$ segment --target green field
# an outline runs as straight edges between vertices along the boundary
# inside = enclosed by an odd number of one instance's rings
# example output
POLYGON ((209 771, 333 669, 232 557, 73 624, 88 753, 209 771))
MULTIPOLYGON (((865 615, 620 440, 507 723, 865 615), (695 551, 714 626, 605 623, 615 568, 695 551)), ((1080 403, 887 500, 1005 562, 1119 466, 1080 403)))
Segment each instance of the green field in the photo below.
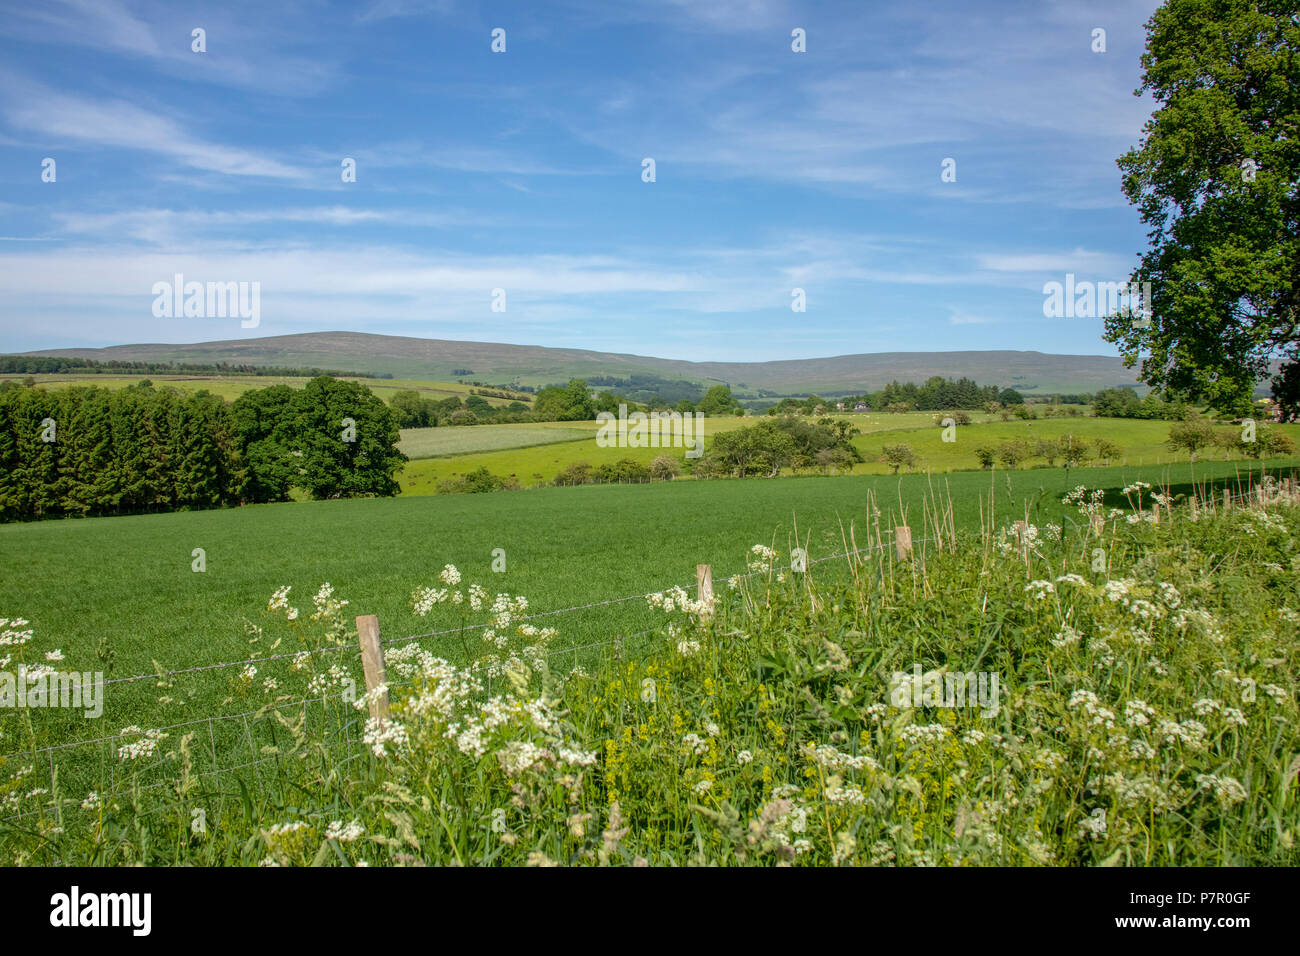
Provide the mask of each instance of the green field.
MULTIPOLYGON (((975 448, 1014 439, 1057 438, 1071 433, 1091 441, 1103 436, 1123 448, 1123 456, 1113 464, 1136 466, 1186 463, 1187 455, 1166 446, 1170 422, 1080 417, 986 422, 975 416, 973 425, 956 427, 954 442, 942 441, 943 429, 933 423, 935 412, 916 412, 899 414, 832 415, 851 422, 864 433, 852 440, 865 460, 851 469, 854 475, 890 475, 893 469, 880 460, 882 445, 908 444, 917 455, 916 473, 945 473, 980 469, 975 448)), ((474 451, 407 463, 398 477, 404 495, 434 495, 439 481, 483 467, 502 477, 512 477, 526 488, 550 482, 562 468, 581 461, 596 466, 628 457, 646 463, 665 453, 685 462, 684 449, 598 447, 594 439, 597 422, 569 422, 490 427, 518 429, 519 443, 512 449, 474 451), (587 442, 568 439, 553 444, 545 442, 548 428, 588 429, 593 439, 587 442), (535 433, 541 441, 525 439, 535 433)), ((755 422, 754 418, 704 418, 707 450, 708 436, 755 422)), ((1300 425, 1283 425, 1277 427, 1300 444, 1300 425)), ((1040 458, 1023 463, 1020 470, 1045 470, 1047 465, 1040 458)), ((1208 450, 1199 457, 1221 457, 1221 450, 1208 450)), ((429 431, 478 431, 474 429, 434 429, 429 431)), ((451 443, 460 436, 435 436, 451 443)))
MULTIPOLYGON (((887 466, 878 461, 883 445, 905 443, 911 447, 918 459, 916 470, 944 471, 980 467, 973 451, 982 444, 993 447, 1008 440, 1056 439, 1069 435, 1080 437, 1091 443, 1104 437, 1123 448, 1122 460, 1132 465, 1176 463, 1188 460, 1187 452, 1173 452, 1166 443, 1170 422, 1099 418, 1060 418, 1022 421, 979 423, 956 427, 952 443, 942 441, 943 429, 932 425, 859 436, 854 443, 868 463, 858 467, 863 471, 888 471, 887 466)), ((1300 440, 1300 425, 1286 425, 1279 428, 1294 439, 1300 440)), ((1215 448, 1200 455, 1218 457, 1223 453, 1215 448)), ((1041 459, 1033 459, 1028 467, 1044 464, 1041 459)))
MULTIPOLYGON (((489 591, 526 595, 535 613, 606 601, 693 582, 696 563, 710 563, 719 582, 744 569, 745 551, 757 541, 789 550, 795 521, 813 559, 841 552, 850 523, 861 535, 869 493, 876 496, 886 532, 904 505, 919 542, 924 536, 923 499, 931 490, 951 496, 958 528, 976 528, 992 497, 1002 523, 1024 516, 1068 525, 1075 517, 1058 499, 1075 484, 1111 488, 1109 504, 1125 505, 1117 490, 1136 477, 1188 486, 1194 470, 1183 465, 1160 468, 1061 469, 998 473, 963 472, 941 478, 874 476, 669 482, 646 485, 538 489, 512 493, 297 503, 158 515, 58 520, 0 526, 0 616, 28 618, 37 632, 34 648, 63 650, 66 669, 95 670, 101 641, 113 652, 111 678, 167 671, 297 650, 290 628, 269 624, 264 610, 274 588, 291 584, 293 602, 309 614, 311 594, 327 580, 349 604, 348 614, 377 613, 386 639, 458 626, 457 615, 418 619, 408 605, 415 587, 434 584, 442 566, 450 562, 489 591), (490 571, 494 548, 505 550, 506 572, 490 571), (203 574, 190 569, 196 547, 207 555, 203 574), (245 622, 268 626, 260 637, 246 633, 245 622)), ((248 700, 233 691, 237 667, 181 676, 166 690, 149 680, 119 685, 108 695, 103 725, 114 732, 130 723, 159 726, 193 715, 245 710, 248 700)), ((582 645, 646 628, 654 619, 642 601, 631 601, 557 616, 558 647, 582 645)), ((49 710, 40 715, 42 740, 58 741, 100 734, 96 723, 49 710)), ((1246 474, 1234 464, 1197 465, 1197 478, 1246 474)), ((434 649, 455 659, 462 652, 458 637, 435 640, 434 649)), ((14 742, 14 728, 9 716, 0 719, 1 741, 14 742)))
MULTIPOLYGON (((577 461, 597 465, 630 458, 647 463, 664 454, 685 461, 685 448, 648 448, 600 447, 596 441, 600 422, 583 422, 534 423, 514 426, 477 426, 421 430, 453 433, 445 436, 430 436, 434 442, 463 443, 470 445, 483 439, 465 432, 485 432, 490 428, 515 430, 504 433, 517 436, 513 447, 495 451, 486 450, 463 454, 450 453, 435 460, 413 460, 404 467, 398 477, 404 495, 433 495, 439 481, 484 467, 496 475, 513 478, 527 488, 550 482, 562 468, 577 461), (557 433, 566 436, 556 440, 557 433)), ((753 422, 753 418, 718 417, 697 420, 707 442, 709 437, 753 422)))
POLYGON ((462 426, 405 429, 401 431, 400 450, 412 460, 461 455, 574 441, 591 441, 592 429, 568 426, 576 423, 544 423, 462 426))
MULTIPOLYGON (((283 376, 155 374, 32 374, 0 373, 0 381, 8 380, 20 383, 31 377, 38 387, 47 389, 74 386, 96 386, 108 389, 118 389, 134 385, 146 378, 158 387, 166 386, 188 393, 204 390, 231 401, 250 390, 282 384, 301 389, 310 379, 303 377, 283 376)), ((354 381, 366 386, 386 402, 398 391, 413 390, 432 398, 468 398, 474 386, 448 382, 407 379, 349 378, 345 376, 341 380, 354 381)), ((483 396, 488 403, 495 406, 507 406, 511 400, 483 396)))
MULTIPOLYGON (((459 663, 482 653, 477 631, 463 631, 462 608, 440 604, 428 618, 416 617, 407 603, 416 586, 436 585, 443 564, 456 564, 467 585, 528 596, 531 621, 558 629, 550 666, 562 674, 576 666, 608 668, 607 642, 622 634, 638 654, 662 647, 663 618, 638 595, 693 582, 696 563, 712 564, 716 588, 728 592, 727 577, 745 571, 749 545, 766 542, 789 554, 795 525, 823 586, 845 581, 849 563, 838 557, 850 526, 861 548, 878 533, 888 552, 892 526, 906 519, 922 558, 935 548, 926 499, 951 500, 955 528, 970 531, 996 511, 995 527, 1025 516, 1039 527, 1061 524, 1072 541, 1079 517, 1059 499, 1074 484, 1107 488, 1107 506, 1125 506, 1118 488, 1139 477, 1181 495, 1212 476, 1246 479, 1231 463, 1196 466, 1023 471, 993 475, 967 471, 942 478, 878 476, 732 480, 543 489, 507 494, 330 501, 148 516, 49 521, 0 527, 0 616, 28 618, 35 636, 22 650, 30 664, 57 647, 62 671, 108 671, 103 718, 94 721, 72 710, 5 710, 0 724, 0 785, 38 789, 57 767, 52 793, 77 803, 92 789, 125 801, 136 787, 164 796, 187 746, 198 771, 236 770, 273 817, 297 802, 282 781, 294 772, 280 757, 296 730, 259 710, 274 703, 306 718, 307 674, 294 672, 287 657, 312 646, 320 671, 333 662, 361 681, 354 632, 335 650, 321 643, 307 620, 316 588, 327 580, 348 604, 340 618, 376 613, 392 659, 399 638, 444 631, 419 642, 437 655, 459 663), (115 736, 131 725, 163 729, 166 758, 128 764, 118 754, 115 736), (265 610, 272 590, 286 584, 303 620, 292 623, 265 610), (206 551, 206 571, 192 571, 193 548, 206 551), (489 570, 497 548, 507 557, 504 574, 489 570), (241 679, 244 662, 251 658, 257 674, 241 679)), ((951 580, 935 565, 934 602, 901 580, 891 605, 914 604, 904 633, 946 643, 947 625, 925 617, 936 612, 970 620, 969 580, 959 595, 943 590, 951 580)), ((318 701, 305 738, 354 757, 358 719, 349 708, 322 710, 318 701)), ((794 628, 817 626, 802 617, 780 626, 759 609, 751 625, 787 648, 794 628)), ((238 813, 237 792, 204 787, 204 804, 238 813)), ((877 655, 906 655, 908 639, 876 648, 877 655)), ((593 688, 593 708, 620 685, 593 688)), ((1266 753, 1270 768, 1290 759, 1275 747, 1266 753)), ((1007 592, 1024 605, 1023 578, 1007 592)), ((2 834, 23 841, 23 831, 9 826, 2 834)), ((601 739, 603 723, 584 730, 601 739)))

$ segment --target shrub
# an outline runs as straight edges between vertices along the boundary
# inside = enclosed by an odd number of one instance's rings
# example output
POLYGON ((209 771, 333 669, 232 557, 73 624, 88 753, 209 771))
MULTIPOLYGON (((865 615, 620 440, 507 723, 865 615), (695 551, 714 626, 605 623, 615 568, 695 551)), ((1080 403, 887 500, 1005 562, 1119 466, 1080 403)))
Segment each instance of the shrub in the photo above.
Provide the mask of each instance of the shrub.
POLYGON ((637 460, 630 458, 625 458, 613 463, 606 463, 597 467, 592 471, 590 480, 595 483, 621 483, 642 482, 650 480, 650 467, 637 460))
POLYGON ((502 478, 491 473, 486 467, 481 466, 463 476, 455 476, 440 481, 437 486, 438 493, 443 494, 492 492, 502 490, 516 490, 521 486, 512 478, 502 478))
POLYGON ((1186 449, 1189 453, 1189 460, 1194 462, 1199 451, 1214 444, 1216 439, 1214 430, 1208 421, 1202 418, 1190 417, 1184 420, 1171 425, 1167 443, 1173 450, 1186 449))
POLYGON ((671 480, 680 474, 681 469, 678 460, 670 456, 662 455, 655 458, 650 465, 650 475, 655 480, 671 480))
POLYGON ((1097 458, 1107 464, 1123 455, 1123 451, 1122 447, 1106 438, 1096 438, 1095 449, 1097 458))
POLYGON ((1092 451, 1092 447, 1087 440, 1079 436, 1067 435, 1057 440, 1060 454, 1066 467, 1072 467, 1085 460, 1092 451))
MULTIPOLYGON (((1017 468, 1018 464, 1028 458, 1032 452, 1026 440, 1016 439, 999 444, 997 451, 998 459, 1009 468, 1013 470, 1017 468)), ((1024 406, 1013 406, 1019 408, 1024 406)))
POLYGON ((552 484, 558 486, 582 485, 592 481, 592 466, 586 462, 577 462, 566 466, 558 472, 552 484))
POLYGON ((900 467, 906 466, 910 470, 916 462, 916 456, 912 449, 906 444, 901 443, 896 445, 891 445, 882 447, 881 461, 891 466, 894 474, 898 473, 900 467))
POLYGON ((1055 439, 1040 439, 1035 440, 1033 447, 1033 456, 1044 458, 1049 467, 1054 467, 1055 459, 1061 455, 1062 450, 1059 441, 1055 439))

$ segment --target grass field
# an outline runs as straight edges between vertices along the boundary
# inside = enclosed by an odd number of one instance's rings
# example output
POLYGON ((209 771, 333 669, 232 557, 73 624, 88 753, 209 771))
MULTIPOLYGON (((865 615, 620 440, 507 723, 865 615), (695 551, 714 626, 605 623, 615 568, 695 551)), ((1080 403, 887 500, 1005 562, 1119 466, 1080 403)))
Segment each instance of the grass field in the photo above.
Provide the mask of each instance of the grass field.
MULTIPOLYGON (((766 864, 1295 865, 1295 666, 1296 500, 1191 520, 1183 507, 1159 524, 1114 522, 1098 535, 1070 529, 1075 510, 1025 472, 988 483, 1001 528, 1025 513, 1047 535, 1022 554, 1003 532, 968 535, 941 553, 925 540, 918 479, 841 478, 569 488, 501 495, 286 505, 196 514, 54 522, 0 529, 0 567, 28 558, 27 574, 5 574, 0 610, 26 604, 36 637, 20 653, 64 649, 63 670, 93 669, 93 644, 105 638, 118 654, 112 678, 180 664, 296 651, 315 635, 319 676, 332 662, 357 675, 356 651, 333 651, 306 617, 310 592, 324 575, 352 602, 332 617, 350 649, 352 614, 376 610, 388 636, 450 625, 464 610, 445 602, 417 621, 399 598, 450 559, 464 576, 447 584, 531 592, 530 618, 573 641, 575 615, 541 617, 557 598, 588 601, 688 582, 693 561, 712 561, 720 600, 716 618, 685 604, 652 612, 643 598, 601 609, 614 612, 593 640, 644 626, 651 634, 621 655, 605 647, 565 655, 480 688, 443 664, 385 649, 396 717, 411 734, 361 746, 356 711, 305 693, 307 678, 282 662, 257 661, 255 674, 213 669, 112 685, 103 721, 47 710, 4 713, 0 783, 0 812, 0 856, 16 863, 466 863, 607 862, 766 864), (772 540, 783 557, 795 511, 814 560, 837 547, 836 518, 850 519, 876 490, 885 545, 851 567, 841 559, 818 563, 805 578, 758 569, 737 591, 723 578, 745 567, 749 543, 772 540), (979 707, 900 703, 888 674, 979 671, 1002 679, 979 707), (891 499, 910 508, 917 555, 899 563, 889 545, 891 499), (293 583, 301 621, 258 612, 272 582, 293 583), (208 572, 194 575, 182 550, 200 538, 210 546, 208 572), (491 545, 507 548, 511 567, 495 577, 479 555, 491 545), (80 740, 88 745, 39 753, 36 746, 80 740), (232 639, 245 612, 260 628, 232 639), (247 593, 250 607, 233 608, 229 594, 247 593)), ((945 482, 959 529, 979 525, 985 476, 962 473, 945 482)), ((1134 479, 1131 468, 1072 475, 1093 488, 1134 479)), ((421 643, 455 663, 461 635, 421 643)), ((1185 465, 1166 475, 1174 483, 1192 477, 1185 465)), ((466 660, 483 653, 468 633, 466 660)))
MULTIPOLYGON (((685 448, 646 448, 600 447, 595 440, 601 423, 589 422, 538 423, 515 426, 476 426, 429 431, 475 432, 492 428, 515 428, 520 443, 512 448, 413 461, 404 466, 398 477, 403 495, 419 496, 435 494, 438 481, 485 467, 495 475, 515 478, 522 486, 529 487, 550 482, 563 467, 576 462, 586 462, 594 466, 629 458, 648 463, 658 456, 667 455, 684 460, 685 448), (557 441, 551 439, 557 432, 566 436, 557 441)), ((707 444, 708 437, 752 423, 753 419, 734 417, 717 417, 698 420, 707 444)), ((479 440, 475 435, 434 436, 435 441, 472 443, 479 440)))
MULTIPOLYGON (((876 476, 667 482, 648 485, 541 489, 511 493, 260 505, 227 510, 0 525, 0 616, 29 618, 44 650, 62 649, 65 669, 101 670, 97 649, 112 650, 111 679, 205 665, 296 651, 293 630, 268 624, 265 607, 274 588, 291 584, 293 602, 310 612, 310 596, 327 580, 349 604, 348 614, 377 613, 386 639, 459 626, 457 614, 421 620, 410 610, 409 595, 417 586, 436 585, 438 571, 449 562, 489 591, 526 595, 534 612, 546 612, 691 584, 697 563, 710 563, 719 582, 744 568, 745 550, 754 541, 771 541, 788 552, 796 521, 813 559, 843 551, 843 529, 863 527, 868 493, 877 495, 883 527, 891 528, 902 506, 922 539, 922 499, 930 489, 951 494, 958 528, 976 527, 992 493, 999 516, 1069 524, 1074 510, 1060 505, 1061 494, 1079 483, 1111 489, 1109 504, 1125 505, 1117 490, 1136 477, 1186 486, 1191 479, 1242 474, 1234 464, 1090 469, 955 474, 941 478, 876 476), (506 573, 490 571, 495 548, 505 551, 506 573), (206 571, 192 571, 195 548, 204 549, 206 571), (247 633, 246 622, 267 627, 262 635, 247 633)), ((262 690, 239 688, 237 667, 180 676, 161 687, 153 679, 117 685, 107 697, 103 726, 164 725, 191 715, 232 712, 257 705, 262 690)), ((557 647, 573 647, 644 629, 654 620, 642 601, 632 601, 556 616, 557 647)), ((41 739, 58 742, 100 734, 99 722, 49 710, 39 715, 41 739)), ((432 642, 434 650, 455 659, 463 651, 459 638, 447 635, 432 642)), ((15 741, 11 713, 0 718, 0 754, 15 741)))
POLYGON ((461 426, 402 429, 399 449, 412 460, 461 455, 574 441, 591 441, 593 437, 592 429, 568 427, 571 423, 546 423, 461 426))
MULTIPOLYGON (((933 424, 934 412, 917 412, 901 414, 832 415, 850 421, 864 433, 852 440, 866 460, 851 469, 854 475, 889 475, 892 468, 879 460, 883 445, 907 443, 919 458, 913 471, 941 473, 980 469, 975 448, 1014 439, 1054 438, 1072 434, 1093 441, 1102 436, 1119 445, 1124 452, 1120 462, 1133 466, 1186 463, 1187 454, 1173 451, 1165 444, 1169 431, 1169 422, 1116 419, 1072 418, 987 423, 978 418, 973 425, 957 427, 953 443, 942 441, 943 429, 933 424)), ((501 477, 513 477, 526 488, 551 481, 562 468, 580 461, 596 466, 629 457, 646 463, 664 453, 684 461, 684 449, 624 448, 598 447, 594 440, 597 422, 577 422, 492 427, 520 429, 521 438, 534 432, 541 436, 556 425, 591 431, 591 442, 568 439, 558 443, 523 442, 511 449, 473 451, 458 455, 449 452, 436 460, 411 461, 398 476, 403 495, 427 495, 436 493, 438 481, 482 467, 501 477)), ((707 436, 755 422, 752 418, 704 418, 707 450, 707 436)), ((1300 444, 1300 425, 1277 426, 1300 444)), ((1043 470, 1041 458, 1024 463, 1020 470, 1043 470)), ((1200 457, 1216 457, 1222 453, 1212 449, 1200 457)))
MULTIPOLYGON (((1173 452, 1166 443, 1170 422, 1097 418, 1068 418, 982 423, 956 427, 952 443, 942 441, 943 429, 932 425, 861 435, 853 443, 868 461, 859 470, 873 472, 889 469, 879 459, 883 445, 903 443, 911 447, 918 459, 916 470, 941 471, 979 467, 974 449, 984 444, 992 447, 1009 440, 1056 439, 1070 434, 1092 443, 1102 437, 1119 445, 1127 462, 1134 465, 1172 463, 1188 460, 1186 452, 1173 452)), ((1294 439, 1300 440, 1300 424, 1279 427, 1294 439)), ((1028 465, 1043 464, 1042 459, 1033 459, 1028 465)), ((1220 455, 1216 449, 1201 455, 1220 455)))
MULTIPOLYGON (((232 401, 247 390, 279 384, 301 389, 309 378, 288 376, 226 376, 204 375, 89 374, 33 375, 0 373, 0 381, 9 380, 21 383, 29 377, 35 381, 37 387, 49 389, 71 386, 96 386, 108 389, 117 389, 133 385, 147 378, 158 387, 167 386, 186 392, 205 390, 232 401)), ((383 400, 388 401, 396 391, 415 390, 433 398, 468 397, 474 387, 457 383, 398 379, 352 378, 341 376, 342 380, 355 381, 366 386, 383 400)), ((511 400, 483 396, 493 406, 507 406, 511 400)))

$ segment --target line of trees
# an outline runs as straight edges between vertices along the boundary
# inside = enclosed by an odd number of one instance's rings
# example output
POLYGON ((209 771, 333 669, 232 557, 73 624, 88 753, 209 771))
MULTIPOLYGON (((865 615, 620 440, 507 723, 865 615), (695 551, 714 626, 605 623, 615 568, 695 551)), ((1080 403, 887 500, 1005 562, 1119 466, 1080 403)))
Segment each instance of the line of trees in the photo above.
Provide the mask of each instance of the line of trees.
POLYGON ((694 464, 693 473, 700 477, 718 477, 730 474, 741 478, 755 475, 775 476, 782 468, 789 467, 795 470, 819 468, 825 471, 848 468, 864 459, 850 440, 861 431, 847 421, 824 417, 814 422, 792 416, 760 419, 756 424, 720 433, 712 437, 707 452, 694 464))
POLYGON ((857 398, 858 402, 865 399, 873 410, 882 410, 904 403, 914 410, 936 410, 966 408, 980 408, 991 402, 998 402, 1004 405, 1024 404, 1024 397, 1013 389, 991 385, 981 386, 966 376, 956 380, 933 375, 922 385, 893 381, 882 390, 857 398))
POLYGON ((1179 400, 1165 400, 1153 390, 1140 400, 1132 387, 1103 389, 1095 395, 1093 403, 1094 416, 1099 417, 1126 418, 1134 419, 1178 421, 1186 417, 1189 410, 1187 403, 1179 400))
POLYGON ((479 394, 472 394, 463 400, 458 395, 437 399, 414 390, 403 390, 395 393, 388 401, 400 428, 418 428, 497 423, 517 423, 537 420, 526 403, 516 400, 505 406, 495 406, 479 394))
POLYGON ((1050 467, 1055 467, 1059 459, 1067 469, 1093 459, 1098 464, 1107 465, 1123 455, 1123 447, 1103 437, 1098 437, 1090 441, 1080 436, 1067 435, 1054 438, 1040 438, 1032 440, 1019 438, 1005 441, 995 445, 986 445, 975 448, 976 457, 983 469, 991 469, 996 461, 1013 470, 1031 459, 1040 458, 1050 467))
POLYGON ((397 391, 388 402, 395 412, 401 428, 439 427, 484 424, 594 420, 599 412, 617 413, 621 404, 629 411, 647 412, 673 410, 682 413, 695 412, 710 416, 744 414, 744 410, 727 385, 712 386, 697 402, 681 397, 674 407, 656 395, 643 404, 619 393, 604 391, 593 397, 587 381, 573 378, 567 385, 548 385, 537 391, 531 406, 517 400, 504 407, 491 405, 482 394, 506 395, 482 390, 463 400, 456 396, 436 399, 414 390, 397 391))
POLYGON ((805 398, 787 397, 767 409, 767 415, 777 416, 798 414, 822 415, 842 404, 849 411, 861 404, 874 411, 889 412, 983 408, 991 404, 1022 405, 1026 399, 1014 389, 980 385, 968 378, 950 379, 934 375, 923 384, 891 382, 881 390, 830 398, 814 394, 805 398))
POLYGON ((398 427, 391 410, 362 384, 318 376, 300 390, 281 385, 247 391, 232 403, 203 390, 189 395, 143 382, 117 391, 88 386, 48 390, 12 387, 0 390, 0 521, 153 512, 288 500, 296 488, 316 499, 398 494, 395 472, 406 459, 397 449, 398 427))
POLYGON ((1225 458, 1233 456, 1260 458, 1287 456, 1295 453, 1295 444, 1289 436, 1278 430, 1264 426, 1215 428, 1208 419, 1192 416, 1172 424, 1167 443, 1173 450, 1183 450, 1189 452, 1189 460, 1194 462, 1200 452, 1215 448, 1222 449, 1225 458))
MULTIPOLYGON (((656 457, 649 464, 629 457, 595 466, 585 461, 574 462, 561 469, 550 484, 557 487, 593 484, 636 483, 671 480, 681 473, 681 467, 676 458, 665 455, 656 457)), ((498 476, 482 466, 464 475, 455 475, 438 482, 437 489, 439 494, 462 493, 479 493, 506 490, 520 490, 522 486, 515 476, 498 476)))

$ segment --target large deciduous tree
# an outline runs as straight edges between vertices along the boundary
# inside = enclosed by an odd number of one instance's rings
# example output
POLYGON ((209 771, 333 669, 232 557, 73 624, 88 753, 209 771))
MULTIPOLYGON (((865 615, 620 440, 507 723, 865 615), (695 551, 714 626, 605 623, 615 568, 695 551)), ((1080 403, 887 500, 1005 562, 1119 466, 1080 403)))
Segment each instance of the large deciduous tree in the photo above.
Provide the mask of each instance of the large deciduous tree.
POLYGON ((1147 384, 1201 398, 1223 411, 1245 412, 1257 381, 1267 376, 1274 361, 1282 366, 1274 388, 1296 378, 1286 371, 1300 361, 1300 275, 1297 180, 1300 163, 1300 20, 1294 0, 1166 0, 1148 22, 1140 94, 1151 93, 1157 105, 1138 145, 1119 159, 1125 193, 1147 226, 1150 245, 1133 274, 1134 282, 1151 282, 1152 314, 1149 325, 1120 314, 1106 320, 1106 340, 1116 343, 1130 368, 1141 359, 1140 376, 1147 384))

